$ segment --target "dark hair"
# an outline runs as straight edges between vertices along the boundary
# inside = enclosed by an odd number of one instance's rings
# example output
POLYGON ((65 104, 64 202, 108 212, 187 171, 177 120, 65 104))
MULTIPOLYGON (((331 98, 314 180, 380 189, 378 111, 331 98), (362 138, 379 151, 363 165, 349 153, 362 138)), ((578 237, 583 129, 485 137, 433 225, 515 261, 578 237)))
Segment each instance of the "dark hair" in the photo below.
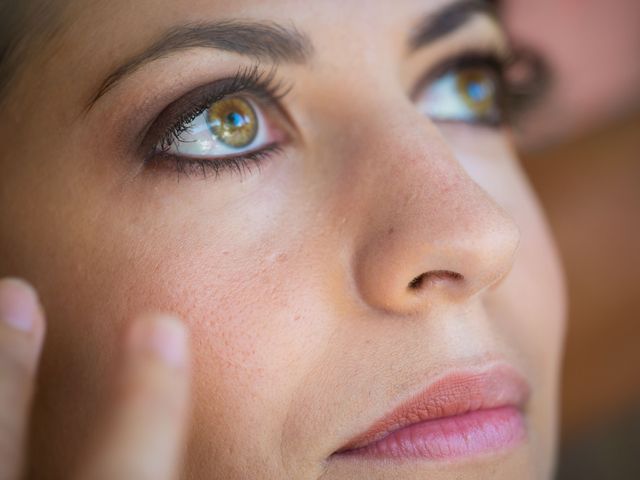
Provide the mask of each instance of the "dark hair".
POLYGON ((22 65, 22 60, 39 42, 50 38, 57 28, 57 19, 62 9, 59 0, 0 0, 0 105, 9 87, 22 65))
POLYGON ((4 93, 9 83, 16 65, 18 56, 21 49, 19 39, 24 28, 24 2, 7 0, 1 0, 0 7, 0 96, 4 93))

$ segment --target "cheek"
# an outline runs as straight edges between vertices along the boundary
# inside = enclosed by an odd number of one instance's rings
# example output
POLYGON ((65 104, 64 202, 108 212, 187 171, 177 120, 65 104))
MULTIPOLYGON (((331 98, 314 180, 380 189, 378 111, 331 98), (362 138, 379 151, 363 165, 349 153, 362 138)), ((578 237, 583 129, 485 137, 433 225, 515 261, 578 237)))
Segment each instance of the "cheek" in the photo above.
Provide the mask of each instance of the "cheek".
POLYGON ((519 191, 512 193, 509 208, 518 220, 522 235, 518 256, 509 279, 505 286, 503 295, 509 298, 509 306, 504 311, 520 312, 518 316, 524 320, 519 325, 522 351, 527 353, 537 363, 542 374, 542 383, 555 385, 560 364, 560 358, 566 325, 567 295, 564 274, 559 256, 550 230, 535 196, 520 170, 514 164, 514 177, 519 185, 519 191))
POLYGON ((242 245, 218 237, 214 246, 199 232, 191 230, 189 246, 185 247, 177 231, 166 232, 133 259, 125 255, 126 249, 118 250, 108 263, 118 266, 119 274, 111 278, 112 316, 126 322, 139 312, 163 310, 175 313, 189 325, 193 348, 195 411, 192 454, 207 463, 211 457, 226 458, 221 448, 251 448, 253 455, 268 457, 286 417, 286 406, 308 367, 318 356, 327 333, 326 329, 310 302, 301 301, 295 272, 303 268, 293 246, 288 248, 274 238, 261 237, 242 245), (253 426, 261 425, 259 436, 253 426))
POLYGON ((125 322, 139 312, 160 310, 172 312, 180 316, 190 326, 196 371, 196 385, 203 395, 216 394, 225 403, 237 403, 253 397, 253 408, 260 404, 255 397, 269 404, 275 403, 293 389, 310 364, 317 361, 328 339, 331 324, 322 310, 322 305, 306 286, 304 274, 312 269, 314 262, 309 253, 314 247, 292 235, 273 230, 254 228, 251 238, 242 239, 235 227, 211 236, 211 226, 199 222, 200 226, 192 228, 184 235, 176 228, 169 226, 141 251, 132 256, 130 246, 136 243, 132 240, 125 242, 105 262, 115 268, 118 274, 109 278, 113 315, 125 322))
POLYGON ((554 463, 558 422, 558 403, 562 354, 566 324, 566 296, 564 278, 556 250, 543 218, 533 203, 528 206, 523 205, 523 211, 530 209, 529 215, 523 217, 522 225, 523 237, 518 259, 515 264, 508 282, 503 286, 501 298, 495 305, 501 314, 501 331, 510 332, 512 344, 526 365, 534 386, 534 393, 531 400, 530 417, 532 440, 543 478, 549 477, 554 463), (514 317, 518 319, 517 324, 513 324, 514 317))
POLYGON ((508 335, 510 345, 526 367, 534 386, 534 392, 531 400, 530 417, 532 440, 540 467, 544 473, 540 477, 547 478, 553 466, 557 433, 557 407, 559 391, 561 362, 566 324, 567 295, 563 272, 550 231, 534 195, 530 190, 525 179, 518 170, 513 178, 519 186, 519 192, 513 192, 509 209, 518 222, 522 235, 517 258, 509 275, 490 305, 499 321, 500 332, 508 335))
POLYGON ((218 248, 192 249, 186 251, 180 246, 165 243, 151 246, 145 255, 137 258, 136 263, 128 265, 122 276, 112 288, 120 298, 126 299, 120 308, 129 317, 146 310, 165 310, 179 315, 190 326, 197 361, 212 361, 226 368, 241 370, 254 377, 259 377, 271 363, 278 364, 289 361, 291 355, 295 356, 295 344, 289 334, 302 314, 292 304, 293 287, 289 273, 291 266, 286 255, 264 245, 259 251, 235 245, 232 251, 218 248))
POLYGON ((478 134, 475 130, 462 127, 445 126, 443 132, 450 144, 457 146, 456 155, 470 176, 514 219, 520 230, 521 240, 512 270, 496 298, 500 300, 501 306, 495 309, 497 313, 508 311, 504 327, 506 331, 513 330, 532 357, 539 357, 540 362, 551 361, 550 370, 556 370, 559 364, 559 351, 564 335, 566 311, 566 294, 562 267, 552 236, 537 199, 517 161, 509 143, 505 141, 505 136, 487 133, 478 134), (523 319, 515 322, 509 319, 523 319))
POLYGON ((528 372, 534 386, 534 394, 531 403, 531 422, 534 442, 540 465, 546 470, 551 469, 555 442, 557 419, 556 411, 563 342, 566 325, 567 296, 563 271, 551 233, 534 193, 504 139, 496 135, 479 135, 467 129, 447 128, 444 132, 459 149, 456 154, 471 177, 488 192, 495 201, 506 210, 517 223, 521 233, 521 239, 511 272, 495 291, 487 297, 485 303, 490 316, 495 320, 496 333, 528 372))

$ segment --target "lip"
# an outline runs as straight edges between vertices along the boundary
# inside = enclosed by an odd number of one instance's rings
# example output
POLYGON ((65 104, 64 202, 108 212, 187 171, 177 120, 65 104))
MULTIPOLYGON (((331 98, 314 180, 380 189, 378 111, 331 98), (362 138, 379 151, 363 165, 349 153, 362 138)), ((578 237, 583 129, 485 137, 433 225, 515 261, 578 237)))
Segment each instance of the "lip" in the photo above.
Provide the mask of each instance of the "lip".
POLYGON ((500 364, 481 369, 459 370, 445 374, 414 396, 374 423, 367 429, 350 440, 333 455, 340 456, 358 456, 384 458, 417 458, 438 459, 472 455, 503 449, 518 444, 527 437, 524 419, 524 409, 530 394, 529 384, 518 371, 507 365, 500 364))

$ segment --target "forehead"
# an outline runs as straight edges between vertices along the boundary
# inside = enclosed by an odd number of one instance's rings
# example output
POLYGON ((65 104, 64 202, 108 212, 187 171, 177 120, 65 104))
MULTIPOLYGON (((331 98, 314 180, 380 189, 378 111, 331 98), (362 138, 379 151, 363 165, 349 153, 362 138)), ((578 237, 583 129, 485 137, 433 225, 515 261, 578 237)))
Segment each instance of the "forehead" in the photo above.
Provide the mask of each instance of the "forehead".
POLYGON ((86 101, 100 91, 100 85, 117 69, 143 52, 176 27, 229 20, 277 24, 300 32, 309 39, 315 50, 325 55, 324 60, 334 63, 338 58, 363 60, 368 56, 378 57, 386 51, 403 52, 418 20, 455 4, 484 5, 491 3, 484 0, 400 0, 395 2, 364 0, 326 0, 314 2, 306 0, 241 0, 232 2, 219 0, 109 0, 72 0, 66 3, 58 3, 61 28, 55 38, 45 44, 28 63, 31 70, 17 83, 22 91, 15 96, 22 101, 36 91, 60 91, 62 95, 55 94, 59 102, 69 102, 71 96, 78 96, 78 103, 86 101), (82 78, 74 77, 75 93, 68 90, 70 76, 82 71, 82 78))
MULTIPOLYGON (((111 44, 123 43, 128 39, 152 34, 173 25, 225 19, 240 19, 277 22, 286 25, 294 25, 314 31, 316 35, 338 29, 348 29, 368 25, 373 29, 385 24, 409 19, 418 12, 425 14, 461 0, 402 0, 394 2, 370 0, 324 0, 320 1, 298 0, 138 0, 134 2, 126 0, 76 0, 66 5, 65 9, 69 34, 74 36, 88 35, 98 40, 107 34, 111 44), (121 36, 115 36, 112 32, 120 32, 121 36)), ((492 2, 484 0, 464 0, 465 3, 487 4, 492 2)))
POLYGON ((394 41, 406 41, 410 34, 409 27, 416 24, 418 19, 453 4, 484 5, 492 3, 484 0, 402 0, 395 2, 364 0, 327 0, 312 2, 305 0, 244 0, 234 1, 188 0, 137 0, 133 2, 122 0, 107 1, 87 0, 70 3, 66 15, 69 27, 66 37, 65 51, 76 49, 90 60, 99 59, 105 64, 115 64, 118 59, 140 50, 176 26, 201 24, 216 21, 232 20, 270 22, 301 31, 315 43, 351 44, 358 39, 367 38, 367 43, 378 40, 386 45, 394 41), (77 49, 82 44, 92 48, 77 49))

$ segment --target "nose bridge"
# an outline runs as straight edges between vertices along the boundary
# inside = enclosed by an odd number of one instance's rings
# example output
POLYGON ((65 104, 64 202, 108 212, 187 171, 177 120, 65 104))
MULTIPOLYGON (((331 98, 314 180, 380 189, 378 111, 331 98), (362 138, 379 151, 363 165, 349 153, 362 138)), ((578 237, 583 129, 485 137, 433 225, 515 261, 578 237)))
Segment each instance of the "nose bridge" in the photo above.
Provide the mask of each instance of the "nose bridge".
POLYGON ((350 160, 351 178, 357 179, 358 211, 362 220, 354 258, 354 272, 359 291, 366 302, 377 308, 414 313, 439 298, 449 301, 460 301, 495 283, 509 272, 519 240, 519 231, 513 219, 473 180, 456 159, 436 126, 415 111, 396 110, 381 117, 373 115, 368 123, 372 140, 353 142, 357 149, 350 160))

